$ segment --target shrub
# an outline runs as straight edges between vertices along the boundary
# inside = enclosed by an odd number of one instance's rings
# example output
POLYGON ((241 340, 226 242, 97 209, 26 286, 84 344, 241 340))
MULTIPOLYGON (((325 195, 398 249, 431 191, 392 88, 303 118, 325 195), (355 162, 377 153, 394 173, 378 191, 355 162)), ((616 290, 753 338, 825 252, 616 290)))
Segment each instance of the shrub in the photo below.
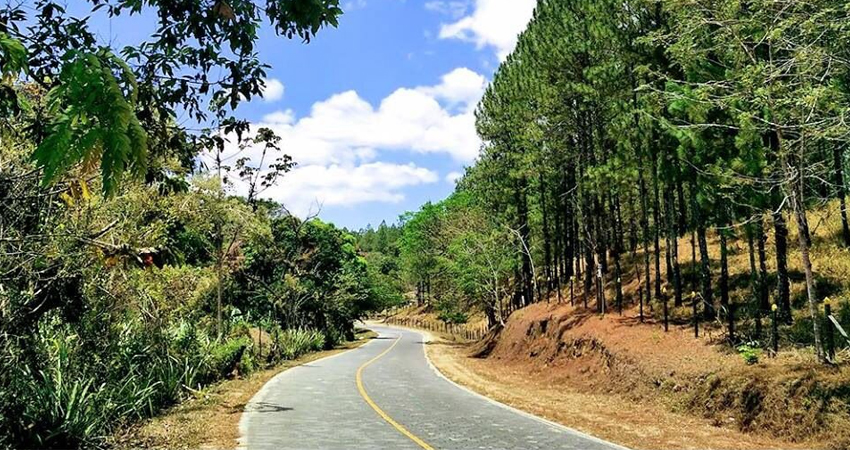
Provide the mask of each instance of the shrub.
POLYGON ((246 351, 242 353, 242 356, 237 366, 237 369, 240 376, 245 376, 249 375, 255 371, 257 365, 251 353, 246 351))
POLYGON ((439 313, 438 319, 446 323, 459 324, 467 323, 468 319, 468 314, 458 311, 443 311, 439 313))
POLYGON ((752 365, 758 363, 761 353, 761 349, 756 347, 756 343, 750 342, 751 343, 744 344, 737 347, 737 351, 742 358, 747 364, 752 365))
POLYGON ((291 329, 280 331, 276 337, 276 346, 282 359, 289 360, 295 359, 309 352, 323 349, 325 345, 325 337, 323 333, 311 330, 291 329))
POLYGON ((210 357, 209 370, 213 379, 225 376, 229 376, 237 367, 238 363, 242 360, 242 356, 251 345, 250 339, 245 337, 240 337, 220 342, 213 343, 209 353, 210 357))

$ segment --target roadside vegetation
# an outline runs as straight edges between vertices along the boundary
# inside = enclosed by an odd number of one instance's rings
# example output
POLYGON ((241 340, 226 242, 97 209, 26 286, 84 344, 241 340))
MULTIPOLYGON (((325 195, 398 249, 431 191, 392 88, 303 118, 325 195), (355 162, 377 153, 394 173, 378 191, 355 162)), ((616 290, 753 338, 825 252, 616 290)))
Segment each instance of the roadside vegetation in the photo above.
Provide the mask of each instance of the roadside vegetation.
POLYGON ((101 446, 114 431, 150 417, 222 380, 244 376, 353 339, 355 321, 393 301, 368 262, 358 254, 354 235, 311 217, 299 220, 282 206, 259 197, 294 165, 270 130, 253 129, 234 113, 240 103, 262 93, 266 67, 254 52, 258 27, 269 26, 280 36, 308 41, 322 28, 337 25, 338 1, 268 1, 262 8, 252 1, 88 1, 92 14, 80 17, 65 10, 62 2, 38 0, 9 4, 0 11, 0 257, 0 448, 68 448, 101 446), (145 13, 156 17, 156 32, 145 41, 119 50, 102 47, 90 20, 145 13), (252 151, 262 156, 255 161, 243 156, 252 151))
MULTIPOLYGON (((287 360, 267 369, 260 369, 250 375, 221 381, 198 391, 193 392, 189 399, 166 410, 161 414, 117 432, 106 441, 110 449, 163 449, 167 450, 211 448, 223 450, 237 448, 239 444, 239 425, 246 406, 256 393, 269 381, 283 371, 363 345, 376 336, 376 333, 363 329, 357 329, 355 339, 341 344, 332 349, 308 353, 291 360, 287 360)), ((259 341, 255 339, 255 351, 265 353, 271 345, 265 339, 261 351, 259 341)))

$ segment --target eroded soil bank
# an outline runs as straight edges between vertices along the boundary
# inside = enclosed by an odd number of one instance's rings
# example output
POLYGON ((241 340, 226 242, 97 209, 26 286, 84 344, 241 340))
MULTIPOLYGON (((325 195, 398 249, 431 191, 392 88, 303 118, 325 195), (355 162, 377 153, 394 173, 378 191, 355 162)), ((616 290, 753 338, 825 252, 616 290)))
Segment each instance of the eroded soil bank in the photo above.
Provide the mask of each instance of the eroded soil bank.
POLYGON ((667 334, 656 324, 637 324, 633 312, 603 317, 565 305, 537 304, 513 313, 505 327, 481 342, 463 344, 439 338, 427 348, 433 363, 449 378, 487 396, 565 425, 637 449, 687 449, 848 448, 848 396, 850 373, 847 368, 824 368, 803 351, 781 352, 777 358, 762 357, 757 365, 747 365, 739 355, 719 344, 709 335, 696 340, 687 327, 674 327, 667 334))

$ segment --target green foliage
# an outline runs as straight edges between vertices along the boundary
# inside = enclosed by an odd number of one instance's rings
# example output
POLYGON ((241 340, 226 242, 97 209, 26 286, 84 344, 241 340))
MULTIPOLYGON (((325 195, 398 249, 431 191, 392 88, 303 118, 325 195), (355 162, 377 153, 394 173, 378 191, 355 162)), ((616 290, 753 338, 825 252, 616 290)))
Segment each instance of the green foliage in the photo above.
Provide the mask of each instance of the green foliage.
POLYGON ((757 343, 752 342, 744 344, 737 347, 738 353, 741 357, 747 364, 752 365, 757 364, 762 353, 761 349, 757 347, 757 343))
POLYGON ((238 364, 242 361, 243 355, 251 347, 251 342, 249 338, 245 337, 240 337, 227 340, 220 343, 214 343, 210 351, 210 362, 209 364, 211 375, 218 377, 230 375, 236 369, 238 364))
POLYGON ((482 310, 494 323, 504 311, 500 304, 508 292, 511 277, 519 256, 515 249, 516 241, 507 228, 502 226, 496 217, 488 216, 480 199, 472 191, 460 190, 439 204, 427 203, 421 210, 403 216, 402 236, 399 242, 401 261, 408 283, 417 287, 417 303, 430 303, 436 305, 444 321, 455 323, 466 323, 468 310, 482 310))
MULTIPOLYGON (((160 157, 176 156, 185 170, 192 170, 197 153, 224 144, 220 132, 235 134, 239 141, 250 131, 248 122, 233 115, 240 102, 262 94, 268 66, 260 60, 255 49, 265 23, 278 35, 310 41, 324 26, 336 26, 342 11, 337 0, 270 0, 262 4, 249 0, 235 0, 199 3, 170 0, 105 2, 98 0, 79 2, 90 7, 88 14, 69 13, 61 1, 37 0, 32 4, 9 5, 0 14, 4 32, 0 34, 0 70, 4 78, 0 88, 0 119, 21 119, 20 127, 37 146, 33 158, 43 170, 43 183, 50 183, 88 173, 99 164, 104 194, 113 195, 126 175, 145 175, 147 180, 179 181, 169 168, 149 159, 150 154, 160 157), (135 16, 147 12, 158 18, 154 32, 141 42, 131 42, 117 56, 111 49, 99 47, 98 30, 89 29, 90 23, 103 23, 118 15, 135 16), (12 87, 21 73, 49 94, 49 108, 23 108, 28 99, 12 87), (196 124, 212 127, 198 132, 189 130, 196 124), (175 119, 184 114, 191 120, 187 125, 175 119)), ((274 164, 284 172, 291 162, 284 157, 274 164)))
POLYGON ((443 310, 438 315, 438 319, 446 323, 456 324, 460 324, 467 323, 469 318, 467 314, 463 312, 459 311, 443 310))
POLYGON ((66 62, 58 78, 58 83, 47 95, 47 108, 52 118, 46 135, 33 154, 33 158, 44 171, 43 182, 48 184, 80 162, 88 168, 100 163, 104 193, 109 196, 115 193, 126 171, 138 176, 144 173, 147 160, 147 135, 135 113, 136 101, 138 88, 134 74, 126 64, 106 49, 93 54, 71 50, 64 58, 66 62))
POLYGON ((240 102, 261 94, 267 70, 255 48, 265 22, 278 34, 308 41, 325 25, 336 26, 341 11, 338 0, 298 0, 203 2, 168 0, 107 2, 90 0, 91 14, 71 15, 59 1, 37 0, 31 4, 10 5, 0 12, 0 199, 0 331, 0 448, 61 448, 98 447, 117 426, 151 416, 198 389, 234 373, 244 375, 275 361, 255 361, 250 332, 259 329, 315 329, 309 332, 286 331, 282 343, 288 358, 331 345, 352 334, 352 323, 377 304, 367 263, 357 255, 353 236, 324 223, 301 221, 284 213, 280 205, 256 198, 294 165, 288 156, 280 154, 279 139, 269 129, 253 130, 233 112, 240 102), (228 180, 196 166, 199 153, 222 151, 226 139, 242 145, 264 146, 263 163, 238 162, 236 169, 251 189, 247 199, 227 195, 228 180), (119 15, 149 14, 158 17, 155 31, 143 42, 130 43, 119 54, 98 45, 97 31, 88 26, 119 15), (233 319, 216 328, 218 312, 233 319))
POLYGON ((15 76, 28 71, 28 57, 26 49, 20 41, 12 38, 6 33, 0 33, 0 73, 4 76, 15 76))
POLYGON ((281 359, 288 360, 293 360, 307 353, 322 350, 325 346, 325 334, 321 332, 312 330, 292 329, 288 329, 277 332, 274 337, 275 355, 281 359))
POLYGON ((380 303, 370 275, 376 273, 357 252, 355 237, 319 220, 306 222, 280 213, 278 205, 257 202, 256 209, 245 199, 225 195, 216 179, 202 174, 191 179, 192 189, 184 191, 161 190, 159 186, 125 182, 114 197, 98 195, 96 182, 74 181, 44 186, 28 157, 32 144, 4 138, 0 156, 0 207, 12 213, 0 215, 0 416, 0 447, 71 448, 97 446, 119 425, 146 418, 218 380, 236 374, 243 376, 272 363, 333 345, 351 336, 354 322, 380 303), (259 328, 278 334, 272 351, 261 360, 249 336, 259 328), (216 339, 216 301, 219 285, 224 293, 222 339, 216 339))

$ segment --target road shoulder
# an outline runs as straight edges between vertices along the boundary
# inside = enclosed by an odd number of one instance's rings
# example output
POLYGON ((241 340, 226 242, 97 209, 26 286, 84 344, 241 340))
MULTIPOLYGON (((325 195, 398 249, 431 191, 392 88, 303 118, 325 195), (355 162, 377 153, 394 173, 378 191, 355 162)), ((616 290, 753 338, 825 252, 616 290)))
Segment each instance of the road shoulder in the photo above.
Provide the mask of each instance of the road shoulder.
POLYGON ((372 331, 360 335, 358 340, 346 343, 334 349, 312 353, 291 361, 285 361, 275 367, 253 373, 250 377, 223 381, 202 390, 193 398, 174 406, 158 416, 135 425, 111 438, 109 447, 117 449, 234 449, 238 447, 241 433, 240 425, 245 406, 268 382, 289 369, 322 359, 338 355, 368 343, 376 335, 372 331))

